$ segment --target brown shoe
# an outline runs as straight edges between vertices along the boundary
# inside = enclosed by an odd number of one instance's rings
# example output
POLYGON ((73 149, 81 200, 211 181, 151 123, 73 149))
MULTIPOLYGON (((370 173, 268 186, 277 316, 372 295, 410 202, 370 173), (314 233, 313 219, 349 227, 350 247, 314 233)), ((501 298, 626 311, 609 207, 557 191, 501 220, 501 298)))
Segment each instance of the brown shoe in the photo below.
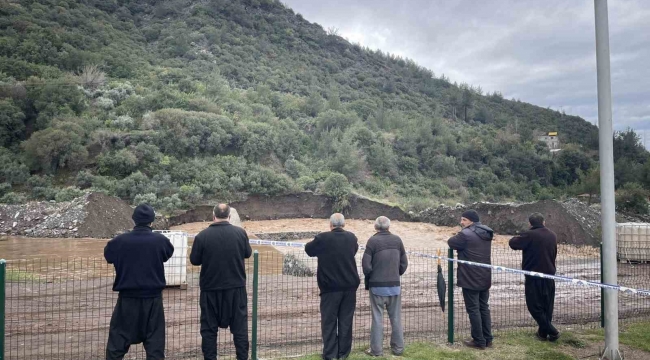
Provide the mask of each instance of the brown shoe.
POLYGON ((486 343, 486 347, 488 348, 492 348, 493 346, 493 341, 490 341, 486 343))
POLYGON ((480 350, 485 350, 486 348, 487 347, 478 344, 473 340, 465 340, 467 341, 463 341, 463 344, 468 347, 480 350))

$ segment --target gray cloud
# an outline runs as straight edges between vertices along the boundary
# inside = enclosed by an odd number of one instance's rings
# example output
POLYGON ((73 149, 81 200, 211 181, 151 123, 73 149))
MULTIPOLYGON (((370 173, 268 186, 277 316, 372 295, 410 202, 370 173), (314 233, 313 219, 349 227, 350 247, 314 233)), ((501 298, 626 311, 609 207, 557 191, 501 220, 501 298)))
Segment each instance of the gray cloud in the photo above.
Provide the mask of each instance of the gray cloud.
MULTIPOLYGON (((568 114, 580 116, 593 123, 597 121, 597 107, 595 37, 593 1, 544 0, 540 1, 458 0, 454 1, 408 0, 284 0, 286 4, 309 20, 326 28, 335 27, 343 37, 366 46, 410 58, 439 75, 445 73, 451 80, 481 86, 486 92, 500 91, 508 98, 515 98, 541 106, 564 110, 568 114)), ((616 131, 631 127, 642 133, 646 130, 650 139, 650 54, 650 2, 646 0, 618 0, 609 2, 609 13, 614 125, 616 131)))

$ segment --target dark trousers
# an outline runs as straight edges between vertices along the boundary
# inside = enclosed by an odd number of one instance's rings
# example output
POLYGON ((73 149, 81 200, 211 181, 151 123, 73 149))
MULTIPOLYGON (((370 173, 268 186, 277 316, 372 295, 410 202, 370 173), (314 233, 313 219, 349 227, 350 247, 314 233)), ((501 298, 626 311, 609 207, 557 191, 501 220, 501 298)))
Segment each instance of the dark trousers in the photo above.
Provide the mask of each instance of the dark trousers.
POLYGON ((471 327, 471 335, 474 341, 479 345, 486 346, 488 342, 492 342, 493 338, 491 331, 491 319, 488 301, 489 301, 489 290, 481 291, 470 290, 464 288, 462 289, 466 310, 469 316, 471 327))
POLYGON ((155 360, 164 359, 165 337, 165 322, 162 296, 151 298, 128 298, 119 296, 111 318, 106 354, 106 360, 122 360, 132 344, 143 343, 147 360, 155 360))
POLYGON ((525 295, 527 307, 530 313, 539 326, 539 334, 541 337, 552 336, 557 336, 558 331, 551 323, 554 309, 555 287, 555 281, 552 279, 547 279, 531 277, 526 276, 525 283, 525 295))
POLYGON ((331 292, 321 294, 320 308, 321 314, 321 324, 323 343, 323 352, 322 356, 324 360, 337 359, 344 359, 350 355, 352 344, 352 330, 354 313, 356 306, 356 290, 350 291, 331 292))
POLYGON ((245 287, 214 291, 201 291, 200 298, 200 302, 201 314, 200 319, 201 325, 202 349, 205 360, 213 360, 217 359, 217 336, 219 328, 230 328, 236 350, 236 356, 238 360, 244 360, 248 359, 249 346, 248 335, 248 327, 247 296, 245 287))

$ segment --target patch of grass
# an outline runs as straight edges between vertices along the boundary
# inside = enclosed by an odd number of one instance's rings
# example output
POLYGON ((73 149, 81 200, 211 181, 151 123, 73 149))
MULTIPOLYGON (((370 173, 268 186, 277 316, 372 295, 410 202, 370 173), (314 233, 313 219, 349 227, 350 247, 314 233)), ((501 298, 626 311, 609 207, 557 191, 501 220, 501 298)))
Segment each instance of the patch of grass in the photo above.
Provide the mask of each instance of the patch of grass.
MULTIPOLYGON (((349 360, 368 360, 372 359, 381 360, 389 359, 410 360, 479 360, 478 351, 466 349, 460 350, 453 349, 449 347, 423 343, 415 343, 408 346, 402 356, 398 357, 390 354, 390 350, 384 350, 385 356, 379 357, 374 357, 366 355, 362 350, 356 350, 350 355, 349 360)), ((322 360, 319 354, 299 358, 299 360, 322 360)))
MULTIPOLYGON (((519 360, 523 359, 530 360, 536 359, 545 360, 570 360, 574 358, 562 352, 561 345, 564 344, 560 341, 555 343, 547 342, 543 342, 536 339, 533 332, 529 331, 520 331, 522 332, 506 333, 495 338, 495 347, 489 355, 483 358, 490 359, 506 359, 519 360)), ((567 334, 573 343, 577 343, 578 339, 567 334)))
POLYGON ((624 344, 644 351, 650 352, 650 322, 642 322, 640 323, 630 324, 620 331, 619 336, 619 341, 624 344))
POLYGON ((6 282, 36 281, 40 281, 40 276, 37 274, 31 272, 19 270, 12 270, 8 269, 6 273, 6 282))
POLYGON ((579 338, 574 334, 569 332, 564 332, 563 334, 562 332, 560 339, 556 342, 560 345, 564 345, 575 348, 579 349, 583 349, 587 345, 585 341, 579 338))
MULTIPOLYGON (((421 343, 416 343, 408 345, 402 357, 387 355, 383 357, 372 357, 365 355, 361 349, 355 349, 349 360, 388 360, 492 360, 571 360, 594 351, 594 345, 602 342, 604 337, 602 328, 575 332, 563 331, 560 338, 557 342, 543 342, 536 339, 533 331, 517 331, 501 333, 496 336, 494 342, 494 347, 483 351, 466 348, 458 344, 452 346, 421 343)), ((621 330, 620 339, 621 343, 645 351, 650 351, 650 322, 632 324, 621 330)), ((314 355, 300 358, 300 360, 321 360, 320 356, 314 355)), ((389 350, 385 350, 385 354, 389 354, 389 350)))

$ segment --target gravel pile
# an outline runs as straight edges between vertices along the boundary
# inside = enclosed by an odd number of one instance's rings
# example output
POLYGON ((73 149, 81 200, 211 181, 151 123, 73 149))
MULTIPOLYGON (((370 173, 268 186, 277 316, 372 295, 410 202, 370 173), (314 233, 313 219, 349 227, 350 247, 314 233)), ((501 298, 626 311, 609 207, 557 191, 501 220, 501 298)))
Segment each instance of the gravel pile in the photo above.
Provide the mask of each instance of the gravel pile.
POLYGON ((110 238, 134 227, 131 218, 132 209, 125 201, 99 193, 88 193, 72 201, 59 203, 49 202, 32 202, 21 205, 0 205, 0 233, 7 235, 17 235, 46 238, 75 238, 80 237, 103 238, 110 238))

